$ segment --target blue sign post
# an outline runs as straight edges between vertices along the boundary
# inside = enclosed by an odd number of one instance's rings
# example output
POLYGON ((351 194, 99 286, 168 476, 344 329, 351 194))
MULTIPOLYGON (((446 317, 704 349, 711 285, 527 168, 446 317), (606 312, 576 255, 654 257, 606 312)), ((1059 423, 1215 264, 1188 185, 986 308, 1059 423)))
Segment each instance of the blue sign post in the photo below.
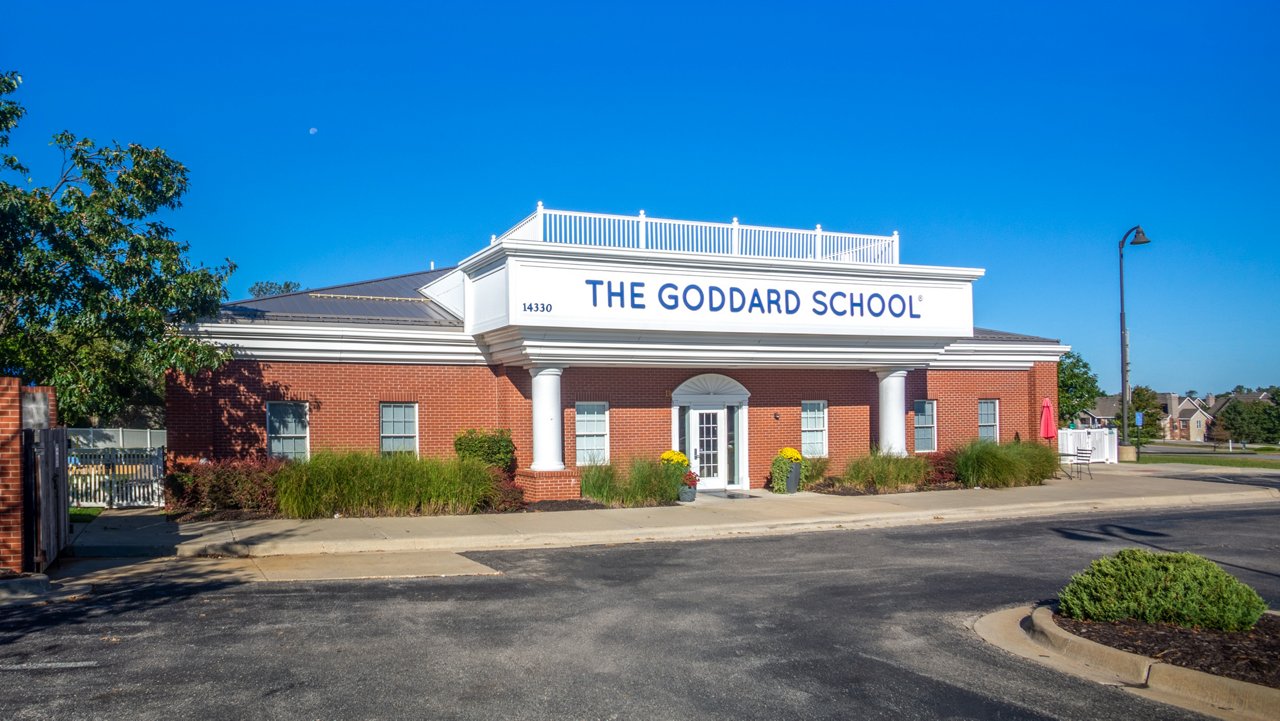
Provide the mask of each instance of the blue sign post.
POLYGON ((1135 411, 1135 425, 1139 428, 1143 426, 1143 412, 1139 411, 1135 411))

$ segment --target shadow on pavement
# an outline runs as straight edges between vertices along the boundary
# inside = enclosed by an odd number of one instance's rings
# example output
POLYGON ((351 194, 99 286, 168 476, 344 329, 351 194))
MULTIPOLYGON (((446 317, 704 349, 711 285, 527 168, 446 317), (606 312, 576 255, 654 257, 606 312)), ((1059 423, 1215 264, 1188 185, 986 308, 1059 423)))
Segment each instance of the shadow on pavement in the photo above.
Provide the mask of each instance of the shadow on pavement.
POLYGON ((198 596, 242 585, 246 581, 231 579, 217 572, 209 573, 207 579, 188 577, 181 580, 160 579, 149 581, 132 578, 124 578, 104 584, 95 584, 91 593, 73 600, 37 603, 0 605, 0 649, 31 633, 52 628, 110 622, 126 616, 180 603, 198 596))
MULTIPOLYGON (((1184 549, 1168 547, 1148 539, 1167 538, 1170 534, 1129 526, 1103 523, 1091 528, 1054 527, 1050 529, 1065 540, 1088 542, 1103 542, 1120 540, 1163 552, 1180 552, 1184 549)), ((1280 578, 1280 573, 1229 562, 1207 556, 1221 566, 1228 567, 1272 577, 1280 578)))

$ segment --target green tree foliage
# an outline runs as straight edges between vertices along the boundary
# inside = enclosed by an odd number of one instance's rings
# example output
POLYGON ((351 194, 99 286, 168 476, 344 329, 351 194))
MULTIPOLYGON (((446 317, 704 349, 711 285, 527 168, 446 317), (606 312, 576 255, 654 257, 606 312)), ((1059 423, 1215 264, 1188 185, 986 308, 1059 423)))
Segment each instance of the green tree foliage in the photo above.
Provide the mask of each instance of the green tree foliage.
POLYGON ((1064 426, 1074 421, 1081 412, 1093 408, 1097 400, 1103 393, 1098 385, 1097 375, 1093 373, 1089 364, 1078 354, 1073 351, 1062 356, 1058 366, 1058 378, 1059 398, 1058 406, 1059 424, 1064 426))
MULTIPOLYGON (((160 149, 114 143, 100 145, 64 131, 52 139, 63 155, 62 169, 51 185, 37 185, 16 156, 0 154, 0 173, 21 178, 15 183, 0 181, 0 373, 20 376, 25 381, 57 386, 61 416, 72 423, 93 415, 108 416, 134 401, 136 394, 153 388, 166 367, 192 371, 214 367, 226 358, 225 350, 180 334, 179 324, 215 314, 224 296, 223 285, 233 266, 209 268, 194 265, 186 258, 187 246, 171 238, 174 231, 155 218, 158 212, 177 209, 187 188, 187 169, 160 149)), ((16 72, 0 73, 0 148, 4 148, 25 110, 9 97, 22 81, 16 72)))
POLYGON ((1158 395, 1148 386, 1137 386, 1132 389, 1127 418, 1126 420, 1129 425, 1129 439, 1132 444, 1140 447, 1163 436, 1160 422, 1164 417, 1158 395), (1143 412, 1143 427, 1136 427, 1136 412, 1143 412))
POLYGON ((297 292, 301 287, 299 283, 292 281, 275 282, 273 281, 260 281, 251 285, 248 290, 250 294, 253 298, 259 298, 297 292))
POLYGON ((1230 439, 1246 443, 1275 442, 1280 434, 1280 407, 1266 401, 1232 401, 1222 408, 1215 420, 1215 426, 1220 426, 1230 439))

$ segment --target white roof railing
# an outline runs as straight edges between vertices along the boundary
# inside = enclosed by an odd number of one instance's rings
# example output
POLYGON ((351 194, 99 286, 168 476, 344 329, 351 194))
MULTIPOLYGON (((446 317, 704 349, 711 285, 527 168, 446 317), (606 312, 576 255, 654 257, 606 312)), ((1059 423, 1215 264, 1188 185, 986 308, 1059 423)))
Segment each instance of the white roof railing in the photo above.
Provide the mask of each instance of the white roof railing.
POLYGON ((899 264, 899 236, 896 230, 891 236, 825 232, 819 224, 814 230, 774 228, 739 224, 737 217, 730 223, 719 223, 651 218, 641 210, 638 216, 627 216, 546 209, 539 201, 536 211, 502 235, 491 237, 491 244, 508 239, 589 246, 786 259, 816 259, 842 263, 879 264, 899 264))

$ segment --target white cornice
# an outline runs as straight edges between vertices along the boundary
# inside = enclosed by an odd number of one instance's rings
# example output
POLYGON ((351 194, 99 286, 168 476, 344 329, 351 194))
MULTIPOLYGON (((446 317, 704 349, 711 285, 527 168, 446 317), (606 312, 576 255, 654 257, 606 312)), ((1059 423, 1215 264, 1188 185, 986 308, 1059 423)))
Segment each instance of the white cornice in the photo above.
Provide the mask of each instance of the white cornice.
POLYGON ((930 364, 930 369, 983 370, 1014 369, 1026 369, 1038 362, 1058 362, 1061 356, 1070 350, 1070 346, 1054 343, 1042 343, 1027 341, 984 341, 972 339, 963 339, 948 345, 941 356, 930 364))
POLYGON ((972 281, 984 276, 985 270, 976 268, 889 264, 867 264, 841 263, 819 260, 799 260, 717 254, 614 248, 507 239, 489 246, 459 263, 459 270, 469 273, 507 256, 563 262, 610 262, 658 268, 677 268, 681 269, 714 267, 718 270, 750 272, 773 275, 802 274, 807 276, 818 275, 836 278, 892 278, 917 281, 924 280, 972 281))
POLYGON ((482 343, 491 362, 522 366, 553 365, 607 367, 682 367, 839 368, 924 367, 938 357, 950 339, 908 338, 855 338, 828 336, 799 336, 684 333, 653 331, 595 331, 539 329, 509 327, 482 336, 482 343))
POLYGON ((451 365, 483 365, 487 363, 472 337, 457 329, 448 329, 350 324, 222 323, 201 323, 185 327, 183 332, 232 348, 236 357, 259 360, 332 362, 343 363, 385 363, 451 365))
POLYGON ((256 360, 449 365, 505 364, 525 367, 547 365, 598 367, 781 368, 919 368, 969 370, 1021 370, 1037 362, 1055 362, 1071 347, 1054 343, 983 341, 968 339, 759 335, 633 331, 533 329, 510 327, 483 335, 480 344, 459 329, 433 329, 360 325, 268 323, 202 323, 184 328, 189 334, 233 348, 236 357, 256 360))

